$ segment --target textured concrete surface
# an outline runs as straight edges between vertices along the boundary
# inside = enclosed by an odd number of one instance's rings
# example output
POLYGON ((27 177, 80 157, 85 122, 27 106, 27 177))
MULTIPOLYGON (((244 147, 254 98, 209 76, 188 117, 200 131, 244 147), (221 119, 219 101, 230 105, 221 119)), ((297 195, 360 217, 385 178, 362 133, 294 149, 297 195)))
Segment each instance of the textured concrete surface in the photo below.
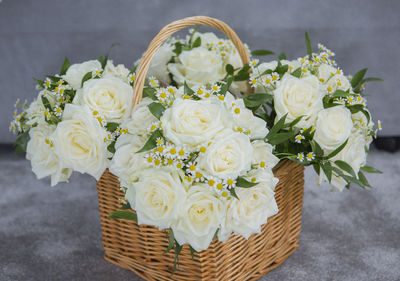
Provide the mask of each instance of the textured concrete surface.
MULTIPOLYGON (((142 280, 134 274, 104 261, 101 241, 97 194, 94 180, 85 175, 74 174, 69 184, 61 184, 51 189, 48 180, 37 180, 30 170, 29 162, 7 151, 0 151, 0 281, 61 280, 89 281, 106 280, 142 280)), ((368 163, 383 170, 385 175, 369 175, 370 182, 376 188, 365 190, 355 187, 340 193, 330 193, 328 186, 318 188, 313 170, 306 170, 306 177, 302 231, 300 237, 300 248, 284 264, 270 272, 262 280, 399 280, 400 276, 399 262, 400 258, 400 153, 392 154, 373 151, 370 155, 368 163)))
POLYGON ((400 67, 400 57, 397 49, 400 44, 400 1, 392 0, 335 0, 327 1, 305 0, 255 0, 251 1, 235 0, 184 0, 156 0, 138 1, 116 0, 2 0, 0 4, 0 94, 0 143, 10 142, 14 140, 12 134, 7 132, 13 109, 13 105, 17 97, 31 101, 37 95, 32 77, 42 78, 47 74, 58 73, 65 55, 74 63, 95 58, 104 54, 112 43, 121 43, 111 53, 115 61, 130 66, 142 54, 152 38, 163 26, 176 19, 194 15, 209 15, 226 21, 252 49, 266 48, 276 52, 285 51, 291 59, 305 54, 304 31, 309 31, 314 47, 319 40, 336 52, 338 62, 349 75, 365 67, 369 67, 369 75, 385 78, 385 83, 371 83, 368 87, 369 105, 374 118, 382 120, 385 128, 382 135, 400 135, 400 127, 398 123, 400 112, 397 107, 400 103, 398 71, 400 67))

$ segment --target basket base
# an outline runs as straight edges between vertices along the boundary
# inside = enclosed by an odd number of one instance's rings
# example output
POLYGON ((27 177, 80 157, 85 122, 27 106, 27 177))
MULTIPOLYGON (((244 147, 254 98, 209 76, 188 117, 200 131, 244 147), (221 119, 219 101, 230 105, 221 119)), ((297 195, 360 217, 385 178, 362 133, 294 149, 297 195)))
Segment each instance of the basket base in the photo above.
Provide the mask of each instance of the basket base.
MULTIPOLYGON (((141 268, 140 264, 136 264, 133 260, 128 261, 124 261, 127 257, 119 257, 105 251, 104 258, 107 261, 122 268, 129 270, 133 272, 140 277, 147 281, 174 280, 172 274, 170 279, 164 276, 160 276, 156 280, 153 276, 146 274, 146 268, 141 268), (135 264, 135 266, 131 265, 135 264)), ((280 259, 273 262, 269 265, 259 271, 253 273, 246 281, 253 281, 257 280, 265 275, 270 271, 274 269, 279 266, 286 261, 286 259, 298 249, 299 245, 299 240, 298 238, 287 246, 288 251, 285 256, 281 257, 280 259)))

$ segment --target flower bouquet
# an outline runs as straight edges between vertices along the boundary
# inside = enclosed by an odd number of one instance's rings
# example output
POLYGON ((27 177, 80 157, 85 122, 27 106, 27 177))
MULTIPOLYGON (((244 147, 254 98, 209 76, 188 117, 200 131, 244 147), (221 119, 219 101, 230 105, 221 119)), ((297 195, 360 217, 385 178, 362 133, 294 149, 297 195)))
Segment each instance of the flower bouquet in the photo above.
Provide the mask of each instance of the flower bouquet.
POLYGON ((365 188, 370 186, 363 172, 381 172, 365 165, 368 148, 376 133, 363 91, 365 83, 379 78, 365 78, 366 68, 351 77, 345 76, 333 59, 334 53, 320 44, 317 52, 313 52, 306 32, 307 56, 290 61, 282 53, 276 61, 262 63, 249 57, 274 54, 266 50, 251 51, 225 23, 208 17, 193 17, 174 22, 164 27, 153 40, 138 64, 130 71, 122 65, 115 66, 105 55, 97 60, 71 65, 66 58, 59 74, 38 81, 39 97, 17 114, 10 127, 19 134, 16 144, 19 151, 25 151, 38 178, 50 176, 52 185, 68 180, 73 170, 92 175, 98 180, 97 185, 106 259, 122 267, 130 269, 147 280, 167 280, 172 277, 177 280, 255 280, 280 264, 297 249, 300 229, 304 179, 302 167, 312 165, 319 176, 320 183, 326 181, 341 191, 353 183, 365 188), (185 39, 169 38, 174 32, 193 25, 206 25, 224 32, 229 39, 218 38, 214 33, 201 33, 194 28, 185 39))

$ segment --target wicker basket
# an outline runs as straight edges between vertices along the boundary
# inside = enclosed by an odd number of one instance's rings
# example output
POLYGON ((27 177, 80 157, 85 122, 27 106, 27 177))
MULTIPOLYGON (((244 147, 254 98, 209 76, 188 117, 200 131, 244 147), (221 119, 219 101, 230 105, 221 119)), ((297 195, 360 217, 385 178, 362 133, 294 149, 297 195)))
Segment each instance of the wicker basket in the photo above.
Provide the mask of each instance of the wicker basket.
MULTIPOLYGON (((139 225, 133 221, 112 219, 108 218, 111 212, 117 210, 121 207, 120 199, 124 196, 120 189, 120 184, 116 176, 106 171, 97 183, 102 230, 102 236, 105 253, 105 259, 119 266, 130 270, 147 280, 256 280, 286 260, 299 246, 298 236, 300 232, 304 181, 304 168, 296 163, 284 159, 274 169, 274 175, 280 180, 275 190, 275 196, 279 209, 279 213, 268 219, 268 223, 263 225, 261 234, 254 234, 247 240, 240 236, 233 235, 224 243, 215 240, 207 250, 195 254, 193 261, 188 246, 184 245, 179 260, 179 268, 172 274, 174 256, 172 252, 164 253, 168 245, 168 239, 165 231, 160 231, 155 227, 147 225, 139 225)), ((248 63, 249 59, 246 50, 234 31, 221 21, 207 17, 199 16, 176 21, 163 28, 150 44, 142 59, 136 76, 135 87, 134 104, 139 104, 145 78, 151 59, 156 51, 171 34, 185 27, 196 25, 205 25, 213 27, 225 33, 235 45, 244 63, 248 63)))

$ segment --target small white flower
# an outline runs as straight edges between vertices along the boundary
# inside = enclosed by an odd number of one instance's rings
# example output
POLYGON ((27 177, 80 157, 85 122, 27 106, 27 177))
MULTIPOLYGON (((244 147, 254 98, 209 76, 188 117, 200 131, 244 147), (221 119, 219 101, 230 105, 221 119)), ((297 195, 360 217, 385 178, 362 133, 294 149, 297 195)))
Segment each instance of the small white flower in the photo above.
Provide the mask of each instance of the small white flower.
POLYGON ((212 85, 211 89, 211 93, 218 93, 220 90, 220 86, 217 84, 213 84, 215 85, 212 85))
POLYGON ((313 152, 308 152, 310 153, 307 153, 306 157, 307 161, 311 161, 315 159, 315 156, 313 152))
POLYGON ((378 120, 378 130, 381 131, 382 129, 382 124, 380 120, 378 120))
POLYGON ((303 162, 304 160, 304 153, 298 153, 297 158, 300 162, 303 162))
POLYGON ((295 137, 295 142, 297 143, 301 143, 305 138, 303 135, 299 134, 295 137))
POLYGON ((149 85, 153 87, 157 87, 159 86, 159 82, 155 77, 151 76, 150 78, 149 76, 149 85))

